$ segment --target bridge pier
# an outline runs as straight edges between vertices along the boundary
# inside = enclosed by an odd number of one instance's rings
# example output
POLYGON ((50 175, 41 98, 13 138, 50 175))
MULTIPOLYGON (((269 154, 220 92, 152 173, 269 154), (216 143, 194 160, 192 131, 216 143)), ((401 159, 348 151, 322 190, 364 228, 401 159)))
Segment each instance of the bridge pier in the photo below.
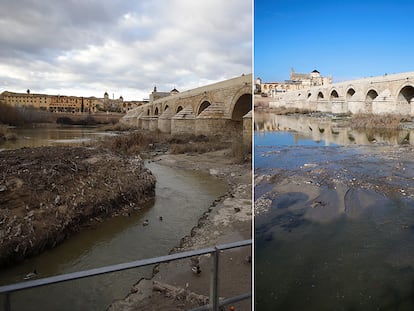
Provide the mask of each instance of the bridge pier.
POLYGON ((318 100, 317 103, 317 111, 324 112, 332 112, 329 101, 327 100, 318 100))
MULTIPOLYGON (((172 135, 187 134, 203 135, 207 136, 220 134, 227 135, 234 135, 235 131, 240 137, 244 131, 247 135, 247 130, 244 130, 244 125, 248 128, 251 124, 251 116, 245 120, 243 116, 252 110, 252 75, 248 74, 213 84, 182 92, 169 93, 170 95, 159 97, 150 97, 151 101, 148 103, 129 111, 121 121, 145 130, 158 130, 164 133, 171 133, 172 135)), ((246 136, 251 138, 251 134, 246 136)))
POLYGON ((149 116, 142 116, 141 119, 141 128, 145 130, 149 130, 149 126, 150 118, 149 116))
POLYGON ((269 104, 270 107, 280 107, 304 109, 313 111, 330 112, 337 114, 344 113, 351 113, 396 114, 414 116, 414 72, 407 72, 396 74, 379 76, 347 81, 324 85, 309 87, 305 89, 290 91, 279 95, 278 100, 269 104))
POLYGON ((363 113, 367 113, 367 111, 366 106, 364 101, 358 101, 354 100, 352 101, 348 101, 348 108, 350 113, 355 114, 363 113))
POLYGON ((347 102, 343 101, 339 101, 337 100, 332 102, 332 113, 337 114, 343 114, 348 112, 348 106, 347 102))
POLYGON ((161 115, 158 120, 158 128, 161 132, 166 133, 171 133, 171 120, 174 115, 173 111, 169 108, 167 108, 161 115))
POLYGON ((245 115, 243 117, 243 143, 248 146, 251 145, 252 141, 252 132, 253 128, 252 115, 252 110, 245 115))
POLYGON ((218 135, 227 136, 236 131, 240 132, 240 122, 229 119, 196 119, 195 126, 195 135, 202 135, 209 136, 209 135, 213 136, 218 135))
POLYGON ((158 128, 158 117, 156 116, 154 116, 149 119, 149 125, 148 129, 151 131, 156 131, 158 128))
POLYGON ((187 106, 172 117, 171 122, 171 134, 173 135, 186 134, 195 134, 195 114, 194 114, 191 105, 187 106))

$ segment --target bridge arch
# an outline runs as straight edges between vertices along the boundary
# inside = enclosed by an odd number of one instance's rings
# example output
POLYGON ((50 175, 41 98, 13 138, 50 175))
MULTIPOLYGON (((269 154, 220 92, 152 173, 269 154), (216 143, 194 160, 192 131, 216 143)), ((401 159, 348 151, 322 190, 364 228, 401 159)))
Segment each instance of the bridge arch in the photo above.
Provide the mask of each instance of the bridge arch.
POLYGON ((208 100, 202 100, 200 104, 198 106, 197 111, 196 109, 197 113, 196 115, 198 115, 203 111, 208 108, 211 104, 212 103, 208 100))
POLYGON ((378 97, 378 91, 376 89, 372 88, 371 89, 370 88, 366 94, 365 101, 367 103, 371 103, 376 99, 374 98, 378 97))
POLYGON ((149 107, 147 110, 147 116, 149 116, 151 112, 149 107))
POLYGON ((179 113, 182 109, 183 111, 183 107, 180 105, 179 105, 176 110, 176 113, 179 113))
POLYGON ((297 95, 297 100, 307 99, 306 94, 306 93, 299 92, 297 95))
POLYGON ((166 106, 165 104, 164 111, 166 111, 169 107, 168 103, 166 106))
POLYGON ((154 113, 154 115, 158 116, 157 115, 159 114, 159 110, 158 107, 156 107, 154 113))
POLYGON ((331 90, 330 95, 330 100, 334 100, 340 97, 339 96, 339 95, 336 89, 332 89, 334 90, 331 90))
POLYGON ((406 84, 401 87, 400 88, 397 94, 397 98, 400 103, 406 103, 410 104, 414 97, 414 89, 413 85, 409 84, 406 84))
POLYGON ((349 87, 348 88, 346 92, 346 98, 347 100, 351 100, 355 94, 356 93, 355 89, 351 86, 349 87))
POLYGON ((233 110, 231 115, 231 119, 237 121, 241 121, 243 120, 243 116, 252 110, 252 95, 248 93, 241 95, 237 100, 233 107, 233 110))
POLYGON ((249 86, 246 82, 246 85, 240 89, 238 91, 233 97, 231 102, 230 109, 230 118, 233 120, 237 121, 241 121, 243 120, 243 116, 252 110, 252 92, 251 85, 249 86))
POLYGON ((317 100, 321 100, 324 99, 324 95, 322 91, 319 91, 317 95, 317 100))

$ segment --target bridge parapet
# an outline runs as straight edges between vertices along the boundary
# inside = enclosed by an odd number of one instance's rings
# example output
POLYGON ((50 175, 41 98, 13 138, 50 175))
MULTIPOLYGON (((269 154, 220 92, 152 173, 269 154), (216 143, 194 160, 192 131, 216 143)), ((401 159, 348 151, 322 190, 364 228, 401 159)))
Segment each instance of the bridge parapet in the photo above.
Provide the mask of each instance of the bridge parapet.
POLYGON ((160 98, 134 109, 130 110, 127 114, 121 121, 138 127, 144 129, 156 129, 173 134, 186 133, 209 135, 218 133, 230 133, 236 131, 243 132, 243 116, 247 113, 252 110, 252 74, 238 77, 169 96, 160 98))
POLYGON ((414 72, 403 73, 373 77, 330 84, 325 86, 312 87, 305 89, 286 92, 286 93, 279 96, 281 97, 270 104, 271 107, 282 107, 315 110, 323 112, 344 113, 367 113, 382 114, 387 113, 409 115, 414 116, 413 100, 414 98, 414 72))

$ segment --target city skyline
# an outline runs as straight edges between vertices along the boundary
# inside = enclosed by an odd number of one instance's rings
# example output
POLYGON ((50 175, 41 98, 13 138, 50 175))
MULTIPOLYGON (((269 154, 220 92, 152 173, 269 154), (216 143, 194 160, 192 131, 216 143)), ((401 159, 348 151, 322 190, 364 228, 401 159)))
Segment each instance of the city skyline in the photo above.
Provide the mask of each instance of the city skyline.
POLYGON ((28 88, 34 93, 103 97, 104 92, 115 98, 122 96, 125 100, 141 100, 147 98, 156 84, 158 91, 169 91, 175 88, 182 91, 252 72, 252 2, 232 0, 223 3, 217 0, 202 3, 185 0, 168 1, 168 7, 164 1, 90 1, 86 2, 72 1, 59 2, 26 0, 22 2, 8 1, 2 2, 0 37, 0 91, 25 92, 28 88))
POLYGON ((414 71, 414 64, 412 60, 412 52, 414 45, 409 39, 414 28, 411 22, 411 14, 414 4, 408 1, 355 1, 339 2, 325 1, 310 2, 301 0, 289 1, 280 1, 256 0, 254 10, 254 51, 255 77, 261 76, 263 81, 281 81, 288 80, 291 66, 296 72, 309 73, 315 69, 325 76, 332 76, 334 82, 401 72, 414 71))

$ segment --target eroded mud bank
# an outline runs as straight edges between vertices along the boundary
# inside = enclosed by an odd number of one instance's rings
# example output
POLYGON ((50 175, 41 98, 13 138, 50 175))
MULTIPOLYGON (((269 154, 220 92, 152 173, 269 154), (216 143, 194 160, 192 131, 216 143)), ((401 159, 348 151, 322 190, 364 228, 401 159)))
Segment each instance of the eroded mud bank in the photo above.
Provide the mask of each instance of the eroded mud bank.
POLYGON ((6 265, 39 253, 58 244, 85 225, 100 221, 102 217, 107 217, 117 213, 132 213, 137 210, 146 202, 154 198, 155 192, 155 178, 143 165, 143 161, 138 157, 123 157, 102 149, 79 147, 43 147, 39 148, 25 148, 0 152, 0 265, 6 265))

